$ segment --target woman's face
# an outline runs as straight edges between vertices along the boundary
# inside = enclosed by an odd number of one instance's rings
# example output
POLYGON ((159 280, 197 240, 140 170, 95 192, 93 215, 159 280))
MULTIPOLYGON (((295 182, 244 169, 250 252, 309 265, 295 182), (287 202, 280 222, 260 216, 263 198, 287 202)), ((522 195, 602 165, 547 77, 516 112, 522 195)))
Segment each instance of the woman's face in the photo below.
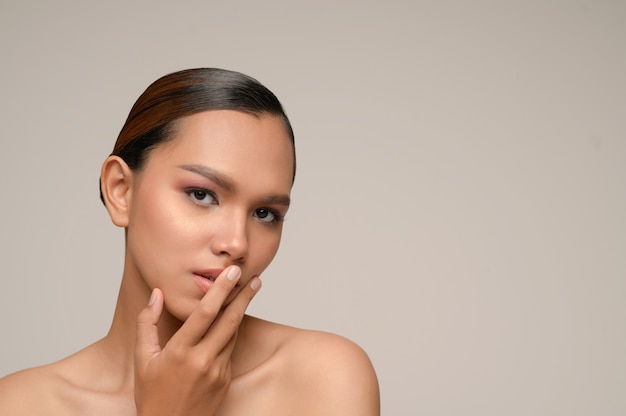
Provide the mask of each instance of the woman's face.
POLYGON ((288 208, 294 165, 292 145, 281 118, 271 115, 255 116, 232 110, 214 110, 200 113, 179 120, 172 139, 151 151, 143 169, 134 173, 129 203, 129 217, 127 231, 127 256, 125 273, 134 273, 150 288, 158 287, 163 290, 166 307, 177 319, 185 320, 210 286, 214 278, 229 265, 237 264, 243 270, 239 285, 245 285, 253 276, 259 276, 272 260, 279 246, 284 218, 288 208))

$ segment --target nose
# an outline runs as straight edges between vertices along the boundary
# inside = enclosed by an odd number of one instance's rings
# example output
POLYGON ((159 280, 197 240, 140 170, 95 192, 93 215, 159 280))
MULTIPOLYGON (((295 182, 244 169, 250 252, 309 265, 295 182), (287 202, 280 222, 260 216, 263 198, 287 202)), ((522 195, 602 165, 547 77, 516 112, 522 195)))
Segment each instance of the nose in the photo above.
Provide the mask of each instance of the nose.
POLYGON ((228 257, 229 261, 236 263, 241 263, 246 259, 248 252, 248 241, 247 218, 246 213, 228 212, 224 212, 216 222, 213 235, 211 240, 210 247, 213 254, 219 257, 228 257))

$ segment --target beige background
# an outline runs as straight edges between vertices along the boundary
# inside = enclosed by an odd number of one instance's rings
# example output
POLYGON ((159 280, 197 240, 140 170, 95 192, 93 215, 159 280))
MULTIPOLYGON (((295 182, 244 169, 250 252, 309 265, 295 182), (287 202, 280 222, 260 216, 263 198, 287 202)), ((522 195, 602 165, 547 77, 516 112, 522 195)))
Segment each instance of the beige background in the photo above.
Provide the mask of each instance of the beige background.
POLYGON ((0 131, 1 249, 0 312, 2 319, 0 374, 58 359, 101 337, 108 329, 121 273, 122 232, 111 225, 98 199, 98 172, 135 98, 156 77, 185 67, 219 66, 249 73, 273 89, 285 105, 296 131, 299 169, 281 252, 265 276, 263 290, 251 308, 255 315, 289 324, 344 334, 368 351, 380 378, 384 415, 625 415, 626 406, 626 3, 622 1, 422 1, 210 2, 101 1, 0 1, 0 131))

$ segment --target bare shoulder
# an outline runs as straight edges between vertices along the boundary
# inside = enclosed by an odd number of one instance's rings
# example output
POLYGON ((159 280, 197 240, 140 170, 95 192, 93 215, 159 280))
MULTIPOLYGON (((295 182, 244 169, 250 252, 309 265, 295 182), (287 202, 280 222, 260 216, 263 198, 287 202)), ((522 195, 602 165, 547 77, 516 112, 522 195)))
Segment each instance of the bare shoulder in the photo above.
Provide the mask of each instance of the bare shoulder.
POLYGON ((48 365, 24 370, 6 376, 0 379, 0 414, 23 415, 42 414, 42 410, 46 409, 53 399, 52 393, 59 384, 59 380, 52 366, 48 365))
POLYGON ((80 384, 80 379, 77 375, 84 373, 89 366, 89 347, 60 360, 49 364, 23 370, 6 376, 0 380, 0 415, 60 415, 83 414, 81 405, 85 400, 85 391, 80 384))
POLYGON ((305 408, 313 414, 337 415, 378 415, 380 410, 378 381, 372 363, 363 349, 355 343, 343 337, 333 334, 316 331, 301 331, 291 339, 285 347, 292 362, 294 371, 292 375, 298 384, 306 386, 308 402, 305 408), (320 401, 319 397, 325 397, 325 401, 320 401))
POLYGON ((284 396, 296 398, 293 405, 299 415, 347 415, 374 416, 380 414, 380 405, 378 381, 372 364, 367 354, 359 345, 344 337, 326 332, 306 330, 265 322, 263 326, 270 328, 275 340, 279 340, 275 356, 278 358, 284 371, 282 379, 286 383, 280 387, 285 392, 292 393, 284 396))

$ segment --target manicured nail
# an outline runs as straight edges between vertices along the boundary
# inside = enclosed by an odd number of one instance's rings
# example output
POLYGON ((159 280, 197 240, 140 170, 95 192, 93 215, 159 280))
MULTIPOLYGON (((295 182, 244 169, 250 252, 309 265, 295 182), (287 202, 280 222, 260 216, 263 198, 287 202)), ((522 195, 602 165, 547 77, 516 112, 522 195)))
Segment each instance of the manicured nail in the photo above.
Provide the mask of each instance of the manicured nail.
POLYGON ((156 300, 157 295, 156 293, 156 289, 153 289, 153 290, 149 299, 148 306, 152 306, 156 300))
POLYGON ((251 280, 250 287, 253 289, 251 290, 257 291, 261 286, 261 281, 259 278, 255 277, 251 280))
POLYGON ((240 268, 235 266, 233 266, 228 270, 227 275, 227 279, 233 281, 240 277, 241 272, 240 268))

